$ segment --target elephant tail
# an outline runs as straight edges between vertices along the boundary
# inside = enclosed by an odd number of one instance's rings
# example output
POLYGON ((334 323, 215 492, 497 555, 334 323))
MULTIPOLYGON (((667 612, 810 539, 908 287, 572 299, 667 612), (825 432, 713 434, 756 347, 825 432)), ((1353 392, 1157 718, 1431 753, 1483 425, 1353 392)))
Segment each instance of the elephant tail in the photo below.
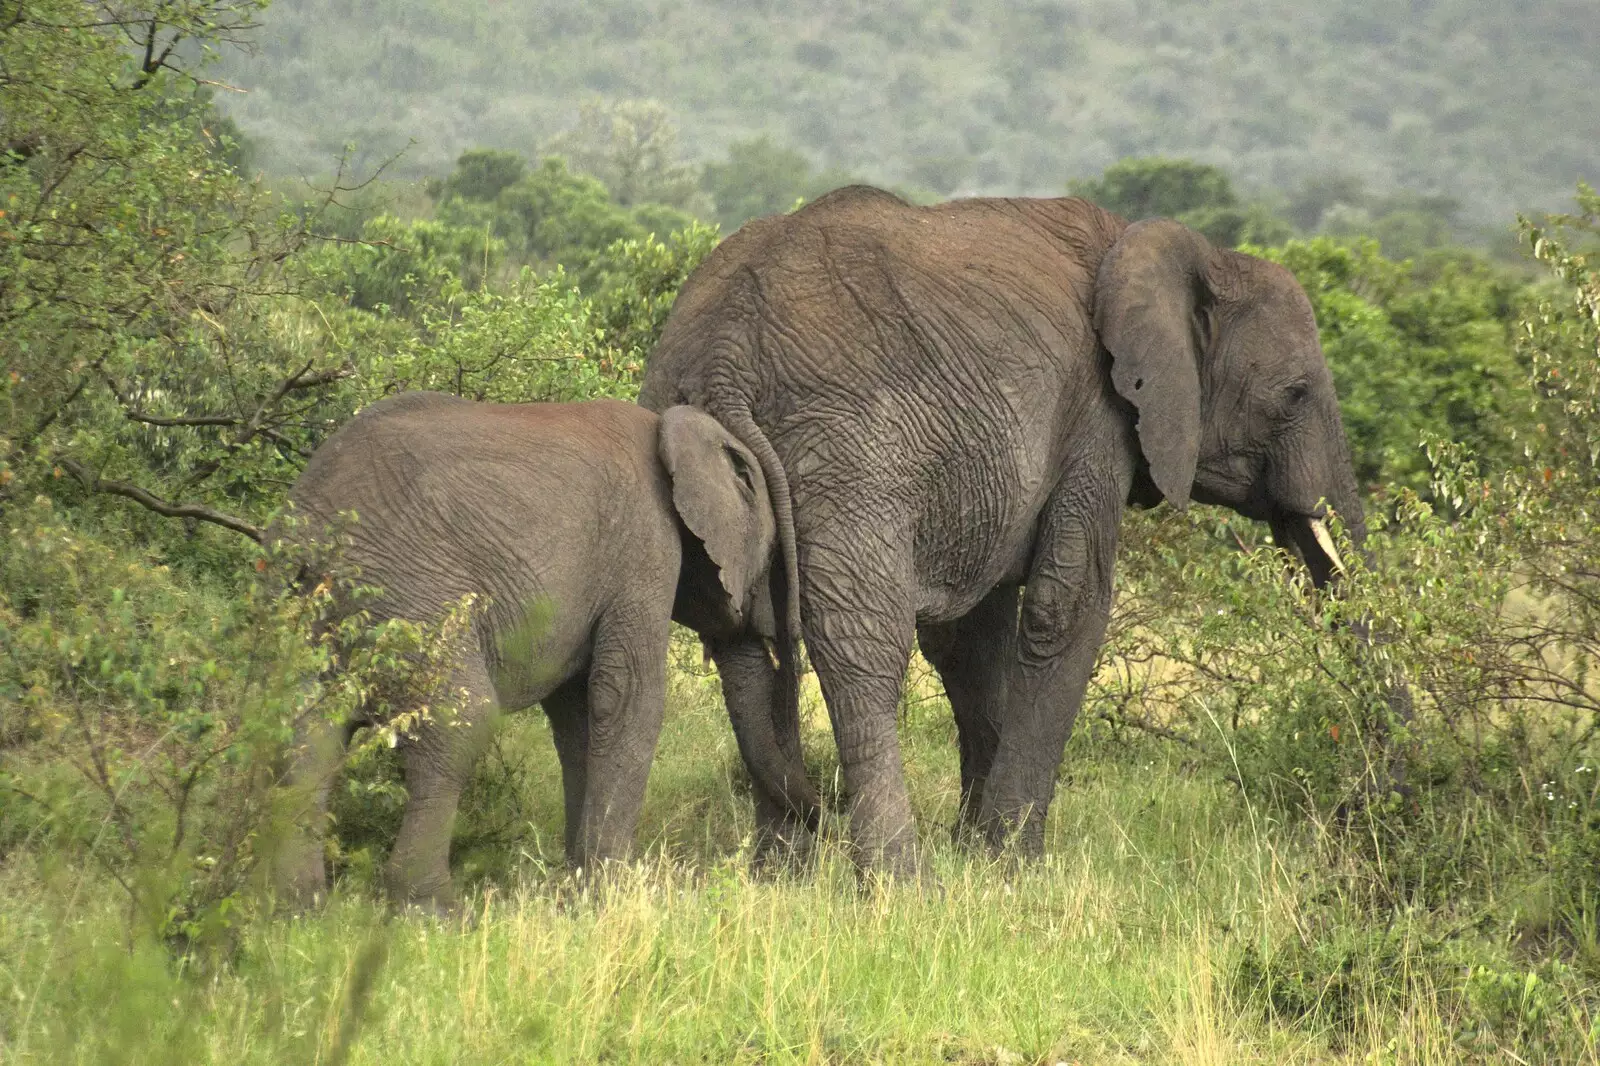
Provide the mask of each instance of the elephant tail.
POLYGON ((804 674, 797 550, 791 492, 785 469, 770 441, 756 423, 747 407, 740 406, 726 413, 724 425, 756 458, 760 466, 772 500, 785 577, 786 591, 784 610, 785 624, 797 674, 804 674))

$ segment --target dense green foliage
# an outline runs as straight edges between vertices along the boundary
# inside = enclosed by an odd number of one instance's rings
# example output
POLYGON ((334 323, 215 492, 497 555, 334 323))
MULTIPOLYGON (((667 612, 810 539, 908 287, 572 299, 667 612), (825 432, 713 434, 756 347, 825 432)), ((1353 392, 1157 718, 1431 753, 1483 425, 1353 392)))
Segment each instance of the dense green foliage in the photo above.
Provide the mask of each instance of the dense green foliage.
POLYGON ((1199 5, 1126 0, 969 0, 955 5, 913 0, 795 9, 758 0, 598 0, 580 5, 547 0, 460 4, 421 0, 379 10, 343 0, 280 0, 256 54, 228 58, 223 76, 251 92, 228 97, 229 113, 261 139, 268 171, 321 173, 349 140, 380 158, 417 141, 401 164, 413 175, 437 173, 468 146, 488 144, 529 153, 570 127, 586 99, 659 98, 682 123, 686 159, 716 160, 735 142, 767 136, 798 149, 812 162, 937 192, 1053 193, 1128 156, 1160 154, 1198 158, 1248 177, 1252 186, 1288 189, 1335 174, 1364 180, 1373 190, 1418 189, 1458 198, 1467 222, 1503 227, 1512 209, 1556 205, 1596 163, 1599 27, 1586 0, 1537 0, 1507 5, 1458 0, 1406 5, 1367 0, 1228 2, 1199 5))
POLYGON ((1510 431, 1529 422, 1526 398, 1519 389, 1528 368, 1513 346, 1513 334, 1520 306, 1527 301, 1522 282, 1473 255, 1445 250, 1416 261, 1397 262, 1381 255, 1374 240, 1320 238, 1290 241, 1280 247, 1247 249, 1284 264, 1294 273, 1309 296, 1319 324, 1324 353, 1333 372, 1359 482, 1377 492, 1394 483, 1427 494, 1430 490, 1430 467, 1420 445, 1426 436, 1457 441, 1497 466, 1514 451, 1510 431))
MULTIPOLYGON (((1130 514, 1123 529, 1117 610, 1049 832, 1051 859, 1017 872, 937 844, 942 895, 898 885, 857 893, 829 822, 816 864, 768 883, 743 874, 751 819, 714 679, 688 647, 675 650, 673 707, 640 840, 654 857, 596 906, 559 868, 559 785, 547 732, 536 715, 513 719, 465 799, 453 858, 484 908, 469 936, 416 920, 377 922, 363 904, 401 804, 390 725, 361 748, 335 799, 333 854, 346 898, 329 917, 273 924, 261 866, 290 817, 275 786, 295 722, 418 693, 445 715, 444 652, 466 615, 381 625, 330 605, 361 603, 336 558, 274 548, 286 490, 315 445, 367 403, 398 390, 435 389, 492 401, 630 396, 680 285, 728 226, 843 181, 763 138, 732 144, 724 164, 684 169, 660 108, 592 106, 551 155, 471 148, 420 189, 338 178, 308 202, 292 204, 239 172, 249 154, 187 62, 248 29, 259 5, 226 0, 111 8, 47 0, 0 22, 0 685, 0 1056, 22 1062, 499 1060, 510 1057, 842 1061, 1217 1060, 1582 1061, 1600 1041, 1600 707, 1590 679, 1600 653, 1600 469, 1600 199, 1585 189, 1575 215, 1523 225, 1539 282, 1436 244, 1449 230, 1450 204, 1367 195, 1353 182, 1306 186, 1283 210, 1318 237, 1297 239, 1217 168, 1180 159, 1126 159, 1076 188, 1131 216, 1166 212, 1288 266, 1310 294, 1336 381, 1374 533, 1336 593, 1312 591, 1256 526, 1205 508, 1130 514), (1361 219, 1430 251, 1403 262, 1359 235, 1361 219)), ((920 662, 906 685, 906 762, 919 812, 941 841, 956 800, 953 725, 935 681, 920 662)), ((1011 72, 1023 100, 1055 76, 1049 34, 1078 22, 1046 4, 997 23, 1034 73, 1011 72)), ((808 681, 806 751, 842 810, 823 707, 808 681)), ((921 18, 912 7, 870 32, 975 34, 972 11, 921 18)), ((792 52, 822 85, 862 61, 816 37, 792 52)), ((935 144, 910 175, 932 190, 965 181, 935 144)), ((599 8, 615 35, 667 11, 599 8)), ((451 23, 474 42, 498 13, 451 23)))
POLYGON ((1218 167, 1182 160, 1145 158, 1123 160, 1107 168, 1099 179, 1069 182, 1069 192, 1086 198, 1133 221, 1154 217, 1166 217, 1178 220, 1205 234, 1214 244, 1231 247, 1246 243, 1261 245, 1276 243, 1290 236, 1290 227, 1263 204, 1242 204, 1227 174, 1218 167))
POLYGON ((436 218, 334 217, 339 185, 311 204, 285 204, 239 176, 192 72, 163 63, 247 27, 256 4, 158 5, 71 30, 86 9, 73 0, 23 11, 2 28, 9 75, 0 104, 0 140, 11 148, 0 175, 0 321, 0 532, 0 743, 20 753, 0 769, 0 854, 24 845, 107 870, 126 891, 135 926, 183 943, 228 934, 274 824, 272 785, 294 723, 307 714, 338 715, 394 685, 434 685, 449 620, 367 629, 359 612, 329 625, 331 597, 359 604, 359 590, 326 578, 307 596, 290 579, 307 559, 279 556, 270 524, 316 443, 367 403, 392 392, 426 388, 506 402, 629 394, 678 283, 709 246, 710 233, 677 214, 687 233, 659 241, 594 180, 567 175, 558 161, 502 188, 506 227, 455 217, 464 198, 445 198, 436 218), (122 32, 148 34, 155 59, 129 61, 122 32), (578 257, 592 300, 559 269, 563 253, 578 257), (332 664, 343 668, 339 685, 312 682, 332 664), (525 262, 557 268, 542 277, 525 262))

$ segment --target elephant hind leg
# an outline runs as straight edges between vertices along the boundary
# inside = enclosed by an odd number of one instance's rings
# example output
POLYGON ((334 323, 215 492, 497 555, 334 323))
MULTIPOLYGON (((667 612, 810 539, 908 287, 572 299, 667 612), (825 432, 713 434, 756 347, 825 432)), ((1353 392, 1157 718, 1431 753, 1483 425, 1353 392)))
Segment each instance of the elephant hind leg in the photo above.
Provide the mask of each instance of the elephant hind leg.
MULTIPOLYGON (((583 800, 572 861, 579 868, 593 869, 597 864, 625 857, 631 848, 663 719, 670 634, 668 611, 643 605, 611 611, 597 624, 587 685, 587 749, 583 800)), ((656 595, 654 602, 665 606, 671 602, 670 591, 656 595)))
POLYGON ((448 864, 451 835, 461 794, 469 782, 475 764, 491 737, 496 707, 489 669, 481 648, 473 640, 452 672, 446 697, 437 702, 445 708, 418 725, 402 741, 408 797, 397 839, 385 868, 385 883, 392 900, 444 909, 453 905, 455 897, 448 864))
POLYGON ((941 677, 956 722, 960 760, 961 792, 958 832, 964 836, 977 828, 983 791, 998 747, 1004 695, 1006 665, 1015 655, 1020 588, 1014 585, 996 587, 965 616, 949 622, 918 626, 920 649, 941 677))
POLYGON ((982 795, 980 820, 991 845, 997 848, 1013 842, 1025 856, 1042 852, 1045 824, 1064 750, 1092 673, 1110 613, 1119 512, 1132 476, 1130 461, 1114 479, 1080 471, 1076 480, 1070 477, 1054 492, 1042 516, 1016 628, 1015 651, 1005 662, 1004 701, 998 748, 982 795))
POLYGON ((589 742, 588 699, 588 682, 586 676, 581 675, 566 682, 543 700, 542 705, 549 721, 562 772, 565 816, 564 829, 564 849, 569 862, 578 863, 578 839, 587 784, 587 765, 589 742))
POLYGON ((920 876, 915 826, 906 785, 896 725, 897 710, 916 628, 908 547, 904 560, 886 560, 852 531, 840 531, 837 541, 802 543, 801 577, 806 611, 805 635, 831 721, 850 802, 851 833, 858 863, 864 870, 909 877, 920 876))

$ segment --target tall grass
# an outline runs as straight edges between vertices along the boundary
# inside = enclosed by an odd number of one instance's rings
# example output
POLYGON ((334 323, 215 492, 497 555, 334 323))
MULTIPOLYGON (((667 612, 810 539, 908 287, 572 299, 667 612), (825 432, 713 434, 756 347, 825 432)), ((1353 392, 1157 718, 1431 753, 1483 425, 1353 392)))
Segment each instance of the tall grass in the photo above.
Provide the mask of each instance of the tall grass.
MULTIPOLYGON (((1284 947, 1315 942, 1308 913, 1325 906, 1314 847, 1248 808, 1224 780, 1164 749, 1103 745, 1090 730, 1074 741, 1043 862, 1010 869, 947 843, 957 777, 948 711, 935 700, 916 703, 903 731, 910 781, 941 887, 860 886, 832 822, 807 870, 763 877, 748 872, 749 816, 730 732, 705 680, 680 673, 641 829, 642 860, 595 891, 575 884, 559 867, 559 782, 545 724, 536 714, 512 718, 501 745, 514 755, 528 818, 503 868, 472 881, 470 912, 454 923, 386 913, 354 883, 322 914, 251 926, 234 965, 197 982, 153 946, 125 942, 113 894, 40 856, 13 855, 0 870, 0 1056, 12 1063, 132 1063, 869 1062, 1460 1062, 1459 995, 1440 985, 1422 939, 1400 937, 1369 960, 1380 972, 1320 971, 1284 947), (1339 998, 1339 1010, 1316 1010, 1318 996, 1339 998), (1314 1004, 1296 1019, 1294 995, 1314 1004)), ((813 700, 807 748, 825 752, 828 740, 813 700)))

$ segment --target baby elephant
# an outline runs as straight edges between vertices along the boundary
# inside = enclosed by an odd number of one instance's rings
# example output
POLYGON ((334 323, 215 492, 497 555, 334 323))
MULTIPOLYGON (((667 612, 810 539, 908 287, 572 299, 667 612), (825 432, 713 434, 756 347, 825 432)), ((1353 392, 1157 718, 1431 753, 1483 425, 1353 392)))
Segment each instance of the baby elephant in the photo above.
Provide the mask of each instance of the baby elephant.
MULTIPOLYGON (((694 627, 717 654, 739 745, 755 781, 759 821, 815 823, 818 800, 804 773, 793 724, 796 689, 791 652, 780 640, 783 664, 772 663, 765 638, 779 638, 772 608, 773 513, 759 464, 725 429, 699 409, 680 405, 659 416, 632 404, 607 400, 562 404, 488 404, 432 393, 408 393, 376 403, 331 437, 314 455, 291 494, 309 535, 317 535, 344 512, 355 512, 343 561, 358 568, 360 583, 381 590, 367 607, 376 618, 436 619, 468 593, 478 599, 449 689, 464 696, 458 715, 424 721, 402 738, 408 802, 384 878, 393 899, 443 907, 453 900, 447 855, 459 796, 490 733, 494 710, 542 704, 550 722, 563 774, 568 860, 582 867, 625 855, 632 841, 663 716, 670 621, 694 627)), ((291 899, 309 903, 326 889, 321 836, 329 788, 354 727, 322 722, 301 729, 290 784, 311 808, 310 831, 295 836, 278 856, 279 884, 291 899)))

